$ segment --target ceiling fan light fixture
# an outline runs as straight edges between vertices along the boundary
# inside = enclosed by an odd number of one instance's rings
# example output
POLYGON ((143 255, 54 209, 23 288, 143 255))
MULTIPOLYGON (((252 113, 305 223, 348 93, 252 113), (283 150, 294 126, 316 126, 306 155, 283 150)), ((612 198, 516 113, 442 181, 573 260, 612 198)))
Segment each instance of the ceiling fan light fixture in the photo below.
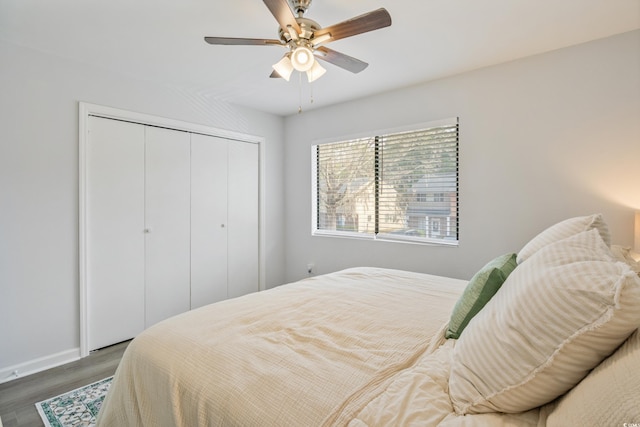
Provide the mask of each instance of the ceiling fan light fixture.
POLYGON ((307 71, 306 72, 309 83, 313 82, 324 75, 326 73, 326 69, 321 66, 318 62, 319 61, 314 61, 312 68, 307 71))
POLYGON ((292 52, 290 61, 295 69, 298 71, 303 72, 310 70, 316 62, 312 50, 305 46, 298 46, 292 52))
POLYGON ((289 81, 294 68, 289 54, 286 54, 280 61, 271 67, 283 78, 287 81, 289 81))

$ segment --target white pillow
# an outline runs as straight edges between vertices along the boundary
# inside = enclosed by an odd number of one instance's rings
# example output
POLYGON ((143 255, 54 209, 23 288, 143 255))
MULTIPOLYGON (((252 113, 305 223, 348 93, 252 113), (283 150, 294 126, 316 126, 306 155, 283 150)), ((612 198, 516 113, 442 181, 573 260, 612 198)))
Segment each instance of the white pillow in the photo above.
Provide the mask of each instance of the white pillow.
POLYGON ((624 247, 617 245, 611 245, 611 249, 612 253, 617 260, 629 264, 632 270, 640 274, 640 262, 635 260, 631 255, 631 249, 628 247, 624 247))
POLYGON ((640 324, 640 278, 625 264, 614 261, 609 249, 596 230, 592 229, 544 247, 515 269, 497 293, 471 321, 457 343, 453 353, 450 380, 450 396, 457 414, 492 412, 516 413, 532 409, 554 399, 574 386, 595 366, 618 347, 640 324))
POLYGON ((517 259, 518 264, 522 263, 540 249, 547 245, 585 231, 593 229, 597 229, 606 245, 610 246, 610 235, 608 227, 601 214, 593 214, 593 215, 570 218, 560 222, 544 230, 531 240, 522 248, 518 254, 517 259))
POLYGON ((625 424, 640 423, 640 332, 636 330, 616 352, 598 366, 565 396, 559 400, 558 404, 548 417, 546 423, 547 427, 581 426, 596 425, 624 426, 625 424))

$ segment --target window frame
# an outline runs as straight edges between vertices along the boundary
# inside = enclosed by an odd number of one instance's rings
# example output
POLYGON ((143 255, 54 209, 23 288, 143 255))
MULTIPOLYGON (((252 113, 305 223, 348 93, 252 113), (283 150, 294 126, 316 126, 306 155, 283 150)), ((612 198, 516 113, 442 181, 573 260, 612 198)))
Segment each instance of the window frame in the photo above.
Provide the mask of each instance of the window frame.
MULTIPOLYGON (((444 119, 415 124, 403 127, 367 132, 346 136, 318 140, 312 141, 311 152, 311 233, 313 237, 329 237, 379 241, 399 242, 412 244, 446 246, 459 246, 460 236, 460 183, 459 178, 460 156, 460 130, 458 116, 444 119), (458 135, 456 143, 456 210, 457 218, 456 239, 452 240, 406 235, 398 235, 380 232, 366 233, 355 231, 318 229, 320 211, 318 205, 318 188, 319 184, 317 146, 325 144, 344 142, 361 139, 382 137, 401 133, 418 131, 442 126, 458 126, 458 135)), ((378 212, 378 215, 383 215, 383 212, 378 212)), ((440 224, 441 231, 444 224, 440 224)), ((374 203, 378 202, 377 198, 374 203)))

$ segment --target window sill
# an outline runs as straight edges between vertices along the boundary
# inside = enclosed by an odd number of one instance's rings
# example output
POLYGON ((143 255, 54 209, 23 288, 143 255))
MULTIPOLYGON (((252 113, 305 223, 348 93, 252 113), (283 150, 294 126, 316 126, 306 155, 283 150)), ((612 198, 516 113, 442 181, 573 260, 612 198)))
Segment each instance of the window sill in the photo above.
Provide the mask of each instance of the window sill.
POLYGON ((429 239, 407 236, 397 236, 386 234, 381 235, 347 232, 335 232, 316 230, 312 232, 312 237, 324 237, 348 239, 376 241, 408 244, 432 246, 436 246, 455 247, 459 246, 459 240, 429 239))

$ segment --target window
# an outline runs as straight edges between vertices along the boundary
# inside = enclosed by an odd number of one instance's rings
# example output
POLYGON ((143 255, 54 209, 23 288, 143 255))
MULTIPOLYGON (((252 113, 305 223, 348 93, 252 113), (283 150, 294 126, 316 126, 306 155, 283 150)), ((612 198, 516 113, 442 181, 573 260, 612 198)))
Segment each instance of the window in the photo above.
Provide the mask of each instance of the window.
POLYGON ((313 199, 313 235, 331 235, 453 244, 458 243, 458 118, 426 125, 422 129, 337 142, 319 144, 312 147, 313 155, 314 190, 313 199))

